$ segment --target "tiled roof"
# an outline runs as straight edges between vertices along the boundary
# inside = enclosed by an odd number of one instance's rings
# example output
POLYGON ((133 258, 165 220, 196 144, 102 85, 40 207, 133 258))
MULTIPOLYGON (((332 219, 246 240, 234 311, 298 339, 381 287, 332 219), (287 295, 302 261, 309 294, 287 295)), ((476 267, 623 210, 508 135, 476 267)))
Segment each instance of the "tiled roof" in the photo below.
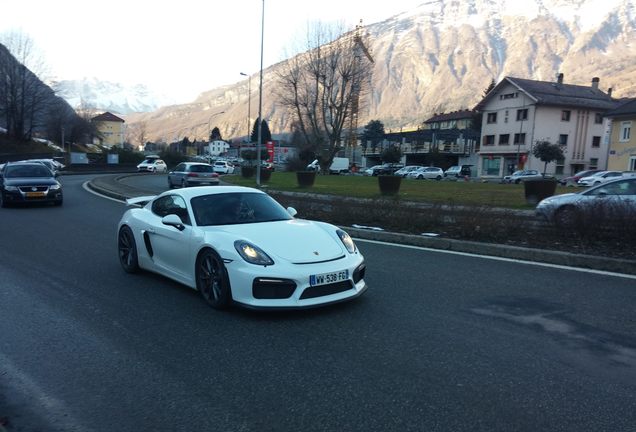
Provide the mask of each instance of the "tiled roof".
POLYGON ((124 123, 125 121, 122 119, 109 112, 105 112, 101 114, 96 116, 91 119, 93 121, 99 121, 106 122, 104 121, 113 122, 120 122, 124 123))
POLYGON ((462 110, 446 113, 434 114, 431 118, 427 119, 424 123, 430 123, 448 121, 452 120, 469 119, 475 115, 475 111, 466 109, 467 110, 462 110))
POLYGON ((601 110, 611 110, 617 107, 618 103, 607 94, 599 89, 591 86, 585 86, 544 81, 540 81, 511 77, 506 77, 475 107, 478 109, 483 109, 484 105, 495 95, 504 82, 510 83, 524 92, 532 98, 537 105, 548 105, 570 107, 576 107, 601 110))
POLYGON ((607 110, 617 107, 617 102, 604 92, 591 86, 585 86, 542 81, 537 81, 511 77, 507 77, 508 81, 516 85, 528 93, 537 100, 537 104, 578 107, 607 110))
POLYGON ((615 109, 605 113, 605 117, 616 117, 632 115, 636 115, 636 98, 632 99, 628 99, 625 101, 615 109))

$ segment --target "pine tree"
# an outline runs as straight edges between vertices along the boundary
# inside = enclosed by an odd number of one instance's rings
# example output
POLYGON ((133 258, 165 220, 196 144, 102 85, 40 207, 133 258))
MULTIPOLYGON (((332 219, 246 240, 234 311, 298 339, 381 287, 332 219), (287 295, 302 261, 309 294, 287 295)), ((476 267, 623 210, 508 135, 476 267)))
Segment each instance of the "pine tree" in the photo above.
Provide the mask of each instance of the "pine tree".
MULTIPOLYGON (((272 140, 272 138, 270 130, 266 120, 263 120, 261 124, 262 124, 261 128, 261 143, 265 143, 272 140)), ((250 139, 252 143, 256 143, 258 140, 258 125, 261 118, 257 118, 254 123, 251 134, 250 139)))

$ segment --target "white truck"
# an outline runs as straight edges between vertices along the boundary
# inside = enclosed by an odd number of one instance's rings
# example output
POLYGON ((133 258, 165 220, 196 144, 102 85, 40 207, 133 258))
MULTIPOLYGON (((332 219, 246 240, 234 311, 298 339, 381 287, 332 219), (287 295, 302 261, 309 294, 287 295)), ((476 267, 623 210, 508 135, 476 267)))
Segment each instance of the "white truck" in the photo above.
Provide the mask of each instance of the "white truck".
MULTIPOLYGON (((334 157, 332 163, 329 168, 329 174, 340 174, 349 172, 349 158, 334 157)), ((314 170, 316 171, 320 169, 320 167, 317 159, 311 163, 307 166, 307 170, 314 170)))

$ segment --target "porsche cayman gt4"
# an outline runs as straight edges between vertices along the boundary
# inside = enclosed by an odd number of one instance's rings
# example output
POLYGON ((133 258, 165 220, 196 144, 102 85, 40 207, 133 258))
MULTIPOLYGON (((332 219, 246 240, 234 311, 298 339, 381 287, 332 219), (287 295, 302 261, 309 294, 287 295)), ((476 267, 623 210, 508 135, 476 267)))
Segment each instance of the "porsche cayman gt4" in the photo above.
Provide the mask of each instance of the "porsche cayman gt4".
POLYGON ((349 235, 338 227, 325 223, 294 218, 296 211, 291 207, 286 209, 264 192, 251 188, 232 186, 204 187, 169 190, 156 196, 129 199, 127 204, 137 206, 127 210, 119 222, 117 239, 119 260, 124 270, 132 273, 142 269, 158 273, 199 291, 207 303, 216 309, 223 309, 233 303, 250 308, 283 309, 314 307, 354 299, 366 291, 364 258, 349 235))

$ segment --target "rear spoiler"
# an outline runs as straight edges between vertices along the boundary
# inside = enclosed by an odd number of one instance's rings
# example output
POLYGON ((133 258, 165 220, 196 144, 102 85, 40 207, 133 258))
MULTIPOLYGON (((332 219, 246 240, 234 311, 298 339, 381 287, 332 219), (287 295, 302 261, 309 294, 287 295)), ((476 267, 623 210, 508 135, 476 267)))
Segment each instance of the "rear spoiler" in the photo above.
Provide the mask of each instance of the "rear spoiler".
POLYGON ((143 196, 126 199, 126 204, 129 206, 137 205, 136 206, 142 207, 150 201, 153 200, 156 196, 154 195, 152 196, 143 196))

